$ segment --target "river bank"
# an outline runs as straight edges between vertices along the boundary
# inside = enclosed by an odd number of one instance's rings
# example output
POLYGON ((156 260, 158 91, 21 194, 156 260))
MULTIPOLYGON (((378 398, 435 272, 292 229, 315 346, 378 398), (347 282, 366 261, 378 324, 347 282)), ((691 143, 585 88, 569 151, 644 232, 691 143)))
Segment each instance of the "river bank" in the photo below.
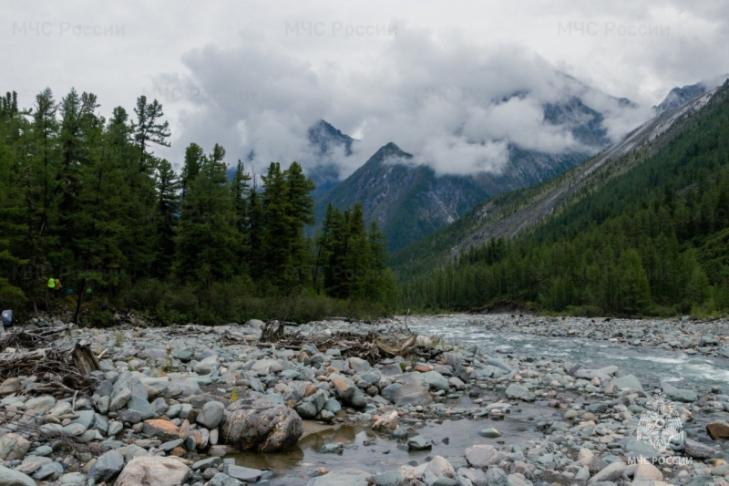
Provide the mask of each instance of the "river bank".
MULTIPOLYGON (((160 328, 75 329, 60 336, 55 344, 63 347, 84 340, 99 359, 100 370, 93 372, 94 385, 86 391, 41 388, 42 376, 9 377, 0 386, 0 461, 0 479, 16 477, 18 484, 42 483, 191 484, 232 485, 240 482, 272 484, 440 484, 648 484, 640 481, 664 481, 670 484, 729 484, 728 448, 724 439, 712 440, 705 431, 708 424, 718 436, 729 435, 721 423, 729 418, 729 321, 635 320, 555 318, 501 314, 428 316, 384 320, 374 324, 326 321, 279 329, 275 336, 264 336, 264 322, 208 327, 194 325, 160 328)), ((22 350, 4 349, 4 358, 22 350)))

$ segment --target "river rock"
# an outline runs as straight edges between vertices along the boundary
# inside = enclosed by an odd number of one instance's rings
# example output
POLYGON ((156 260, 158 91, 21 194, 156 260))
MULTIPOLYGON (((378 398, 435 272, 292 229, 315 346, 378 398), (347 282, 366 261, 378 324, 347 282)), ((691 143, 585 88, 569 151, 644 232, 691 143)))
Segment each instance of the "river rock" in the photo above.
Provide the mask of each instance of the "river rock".
POLYGON ((424 437, 420 435, 416 435, 408 440, 407 444, 409 450, 413 451, 428 450, 432 448, 432 442, 424 437))
POLYGON ((224 469, 224 473, 231 477, 241 481, 245 481, 247 483, 251 483, 255 482, 263 475, 264 471, 256 469, 239 466, 232 464, 225 464, 224 469))
POLYGON ((686 439, 684 445, 684 452, 689 456, 696 459, 709 459, 714 457, 715 453, 714 449, 712 447, 690 439, 686 439))
POLYGON ((26 413, 31 415, 35 415, 44 414, 51 410, 56 403, 56 399, 52 396, 48 395, 42 395, 44 396, 35 397, 30 399, 25 403, 26 413))
POLYGON ((646 462, 642 462, 637 465, 634 472, 634 480, 653 481, 663 481, 663 475, 660 470, 650 463, 646 462))
POLYGON ((610 383, 609 388, 611 391, 620 392, 643 392, 643 388, 641 383, 639 379, 635 375, 630 374, 614 378, 610 383))
POLYGON ((574 372, 574 376, 585 379, 590 380, 596 377, 604 383, 610 381, 613 375, 617 373, 619 369, 617 366, 612 365, 597 369, 590 369, 582 368, 578 369, 574 372))
POLYGON ((381 395, 394 404, 399 406, 410 405, 426 405, 432 402, 432 397, 428 391, 428 387, 420 383, 411 382, 406 384, 397 383, 393 383, 387 386, 382 390, 381 395))
POLYGON ((180 430, 176 424, 169 420, 163 419, 150 419, 145 421, 144 420, 143 431, 146 435, 151 435, 166 440, 170 440, 178 438, 180 435, 180 430))
POLYGON ((507 388, 505 392, 507 397, 512 399, 516 399, 524 401, 530 402, 535 400, 535 396, 526 386, 515 383, 511 383, 507 388))
POLYGON ((58 478, 63 474, 64 470, 63 465, 57 462, 52 461, 43 465, 38 469, 37 469, 33 475, 34 479, 38 480, 49 481, 54 480, 58 478))
POLYGON ((234 410, 226 413, 222 425, 221 435, 224 443, 235 446, 242 450, 256 450, 264 452, 271 452, 286 449, 296 444, 303 431, 303 424, 301 419, 295 411, 283 405, 257 402, 251 408, 234 410))
POLYGON ((448 392, 450 386, 447 377, 446 379, 443 375, 436 371, 430 371, 421 373, 420 378, 432 389, 440 390, 448 392))
POLYGON ((120 472, 124 466, 124 458, 118 450, 111 450, 101 455, 96 461, 89 472, 89 479, 93 481, 92 484, 110 480, 120 472))
POLYGON ((718 421, 707 424, 706 429, 708 435, 714 440, 721 439, 725 439, 729 438, 729 423, 722 421, 718 421))
POLYGON ((675 401, 688 402, 695 402, 698 398, 697 392, 693 390, 679 388, 674 386, 669 383, 664 383, 662 386, 663 391, 668 398, 675 401))
POLYGON ((219 425, 223 418, 225 408, 224 404, 218 401, 208 401, 202 408, 196 419, 197 423, 202 425, 209 429, 215 429, 219 425))
POLYGON ((30 448, 31 444, 26 438, 18 434, 10 432, 11 433, 4 433, 0 438, 0 460, 6 461, 19 460, 23 458, 30 448))
POLYGON ((36 482, 30 477, 25 474, 0 465, 0 486, 36 486, 36 482))
POLYGON ((504 454, 497 450, 494 446, 486 444, 479 444, 466 449, 465 454, 468 464, 474 467, 485 467, 499 463, 503 459, 504 454))
POLYGON ((321 476, 311 479, 307 484, 307 486, 367 486, 372 475, 365 471, 352 468, 346 468, 330 472, 321 476))
POLYGON ((627 465, 621 461, 615 461, 602 469, 589 480, 589 483, 596 483, 604 481, 613 481, 618 479, 622 477, 623 473, 626 469, 627 465))
POLYGON ((175 457, 145 456, 141 456, 133 459, 126 465, 116 481, 115 486, 174 486, 183 484, 190 475, 190 470, 183 461, 175 457))

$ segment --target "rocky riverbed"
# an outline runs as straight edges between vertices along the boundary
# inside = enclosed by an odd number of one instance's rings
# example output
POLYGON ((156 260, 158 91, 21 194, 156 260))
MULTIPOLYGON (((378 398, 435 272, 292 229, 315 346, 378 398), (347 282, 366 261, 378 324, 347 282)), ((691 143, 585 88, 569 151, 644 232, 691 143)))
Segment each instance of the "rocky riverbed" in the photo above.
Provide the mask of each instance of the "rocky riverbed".
MULTIPOLYGON (((0 484, 235 485, 245 483, 325 486, 350 485, 709 484, 729 484, 729 321, 565 319, 501 314, 431 316, 391 319, 372 324, 331 321, 286 327, 262 341, 265 324, 259 321, 212 327, 190 325, 165 328, 130 326, 111 329, 75 329, 57 338, 53 345, 71 348, 75 342, 87 342, 100 364, 88 389, 76 390, 61 383, 49 388, 40 377, 20 370, 0 385, 0 484), (372 345, 382 337, 390 344, 372 345)), ((5 358, 24 350, 8 348, 0 351, 5 358)))

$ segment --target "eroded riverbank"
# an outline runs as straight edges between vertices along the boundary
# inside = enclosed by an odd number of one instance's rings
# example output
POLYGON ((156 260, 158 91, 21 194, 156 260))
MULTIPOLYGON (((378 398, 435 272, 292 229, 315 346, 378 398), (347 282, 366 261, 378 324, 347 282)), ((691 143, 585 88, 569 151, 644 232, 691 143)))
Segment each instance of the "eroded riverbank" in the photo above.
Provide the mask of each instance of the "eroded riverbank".
POLYGON ((727 449, 722 439, 712 440, 705 431, 707 423, 725 421, 729 415, 727 341, 728 321, 698 322, 675 320, 647 321, 559 318, 501 315, 477 316, 456 315, 393 319, 376 324, 323 322, 285 328, 274 342, 261 342, 261 322, 216 327, 184 326, 169 328, 78 329, 60 339, 67 345, 84 339, 101 359, 95 387, 86 396, 59 389, 54 395, 33 393, 34 377, 9 378, 1 385, 3 434, 0 440, 1 477, 21 474, 30 481, 55 481, 65 484, 112 482, 131 484, 138 477, 157 478, 149 484, 235 484, 239 481, 275 484, 512 484, 575 484, 604 481, 622 485, 647 479, 679 484, 728 484, 727 449), (665 446, 645 423, 659 394, 671 406, 670 414, 681 426, 680 442, 665 446), (374 339, 389 335, 394 343, 413 340, 411 348, 401 354, 357 357, 353 343, 374 339), (261 433, 234 436, 234 419, 261 433), (264 451, 295 437, 296 444, 282 452, 264 451), (657 466, 629 464, 641 457, 654 461, 657 466), (636 435, 643 418, 642 441, 636 435), (275 431, 267 425, 283 424, 275 431))

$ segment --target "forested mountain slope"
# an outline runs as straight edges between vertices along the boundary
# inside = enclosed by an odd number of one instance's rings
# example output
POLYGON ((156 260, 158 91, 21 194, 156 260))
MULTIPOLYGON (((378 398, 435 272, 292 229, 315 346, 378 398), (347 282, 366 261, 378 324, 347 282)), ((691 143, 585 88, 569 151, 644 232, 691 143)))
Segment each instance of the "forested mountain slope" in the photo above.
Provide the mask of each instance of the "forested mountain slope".
POLYGON ((412 279, 404 294, 410 305, 455 308, 473 308, 500 302, 513 302, 559 311, 571 309, 622 314, 727 310, 729 306, 729 119, 729 85, 725 85, 678 109, 663 114, 635 131, 623 141, 557 181, 521 195, 513 195, 488 204, 441 238, 440 244, 460 235, 468 237, 449 248, 463 252, 459 258, 446 266, 412 279))

